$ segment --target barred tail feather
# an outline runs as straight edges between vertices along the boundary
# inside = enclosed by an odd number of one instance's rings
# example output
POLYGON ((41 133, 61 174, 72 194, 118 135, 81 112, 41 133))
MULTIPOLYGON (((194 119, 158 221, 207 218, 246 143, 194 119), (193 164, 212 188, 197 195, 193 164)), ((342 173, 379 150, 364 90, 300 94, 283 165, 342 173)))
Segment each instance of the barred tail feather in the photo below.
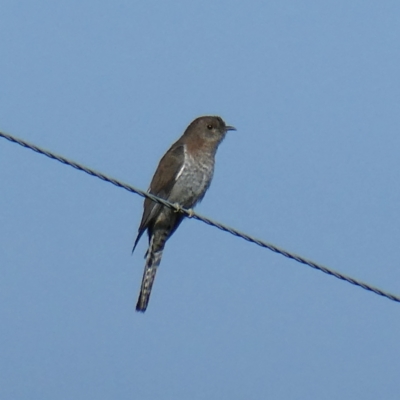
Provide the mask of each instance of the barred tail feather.
POLYGON ((161 261, 163 250, 154 251, 154 236, 152 236, 150 244, 149 249, 147 253, 146 262, 142 280, 141 288, 138 300, 136 306, 136 311, 145 312, 148 304, 152 288, 158 267, 161 261))

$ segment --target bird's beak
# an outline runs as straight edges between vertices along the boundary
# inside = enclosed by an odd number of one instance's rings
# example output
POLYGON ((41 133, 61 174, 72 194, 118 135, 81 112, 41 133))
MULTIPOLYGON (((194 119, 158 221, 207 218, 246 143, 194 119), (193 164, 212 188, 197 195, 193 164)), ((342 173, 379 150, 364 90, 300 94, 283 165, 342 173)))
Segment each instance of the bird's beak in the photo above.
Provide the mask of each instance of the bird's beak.
POLYGON ((226 126, 225 129, 227 131, 236 131, 236 128, 232 126, 226 126))

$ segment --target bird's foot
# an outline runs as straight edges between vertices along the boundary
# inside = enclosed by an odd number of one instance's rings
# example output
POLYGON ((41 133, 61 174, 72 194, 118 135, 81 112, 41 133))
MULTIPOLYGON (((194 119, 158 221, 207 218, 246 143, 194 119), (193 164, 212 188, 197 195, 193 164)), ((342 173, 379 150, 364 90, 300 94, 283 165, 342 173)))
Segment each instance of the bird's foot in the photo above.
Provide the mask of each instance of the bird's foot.
POLYGON ((195 214, 193 209, 192 208, 185 210, 188 212, 183 213, 184 208, 183 210, 182 206, 178 203, 174 203, 174 212, 177 213, 182 213, 186 215, 187 217, 192 218, 194 215, 195 214))
POLYGON ((179 203, 173 203, 174 206, 174 210, 172 210, 176 213, 182 213, 183 208, 181 206, 179 203))

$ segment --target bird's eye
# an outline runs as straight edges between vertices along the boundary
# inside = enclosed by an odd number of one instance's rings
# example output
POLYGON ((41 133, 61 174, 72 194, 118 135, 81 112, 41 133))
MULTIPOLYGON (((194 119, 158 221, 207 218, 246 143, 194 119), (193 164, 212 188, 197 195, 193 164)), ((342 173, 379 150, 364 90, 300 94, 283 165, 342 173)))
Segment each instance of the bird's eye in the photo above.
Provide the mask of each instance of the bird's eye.
POLYGON ((207 124, 207 129, 211 130, 212 129, 212 125, 210 123, 208 126, 207 124))

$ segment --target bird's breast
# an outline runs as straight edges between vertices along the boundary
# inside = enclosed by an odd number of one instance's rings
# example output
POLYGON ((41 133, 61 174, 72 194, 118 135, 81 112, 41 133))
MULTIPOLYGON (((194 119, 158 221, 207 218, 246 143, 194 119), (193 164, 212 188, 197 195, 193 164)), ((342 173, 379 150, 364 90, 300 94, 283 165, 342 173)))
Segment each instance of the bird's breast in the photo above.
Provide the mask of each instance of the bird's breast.
POLYGON ((198 156, 194 157, 185 150, 184 158, 184 162, 176 178, 176 182, 172 191, 170 201, 179 203, 185 208, 191 208, 202 199, 210 184, 212 179, 214 168, 214 157, 211 155, 204 154, 200 157, 198 156))

